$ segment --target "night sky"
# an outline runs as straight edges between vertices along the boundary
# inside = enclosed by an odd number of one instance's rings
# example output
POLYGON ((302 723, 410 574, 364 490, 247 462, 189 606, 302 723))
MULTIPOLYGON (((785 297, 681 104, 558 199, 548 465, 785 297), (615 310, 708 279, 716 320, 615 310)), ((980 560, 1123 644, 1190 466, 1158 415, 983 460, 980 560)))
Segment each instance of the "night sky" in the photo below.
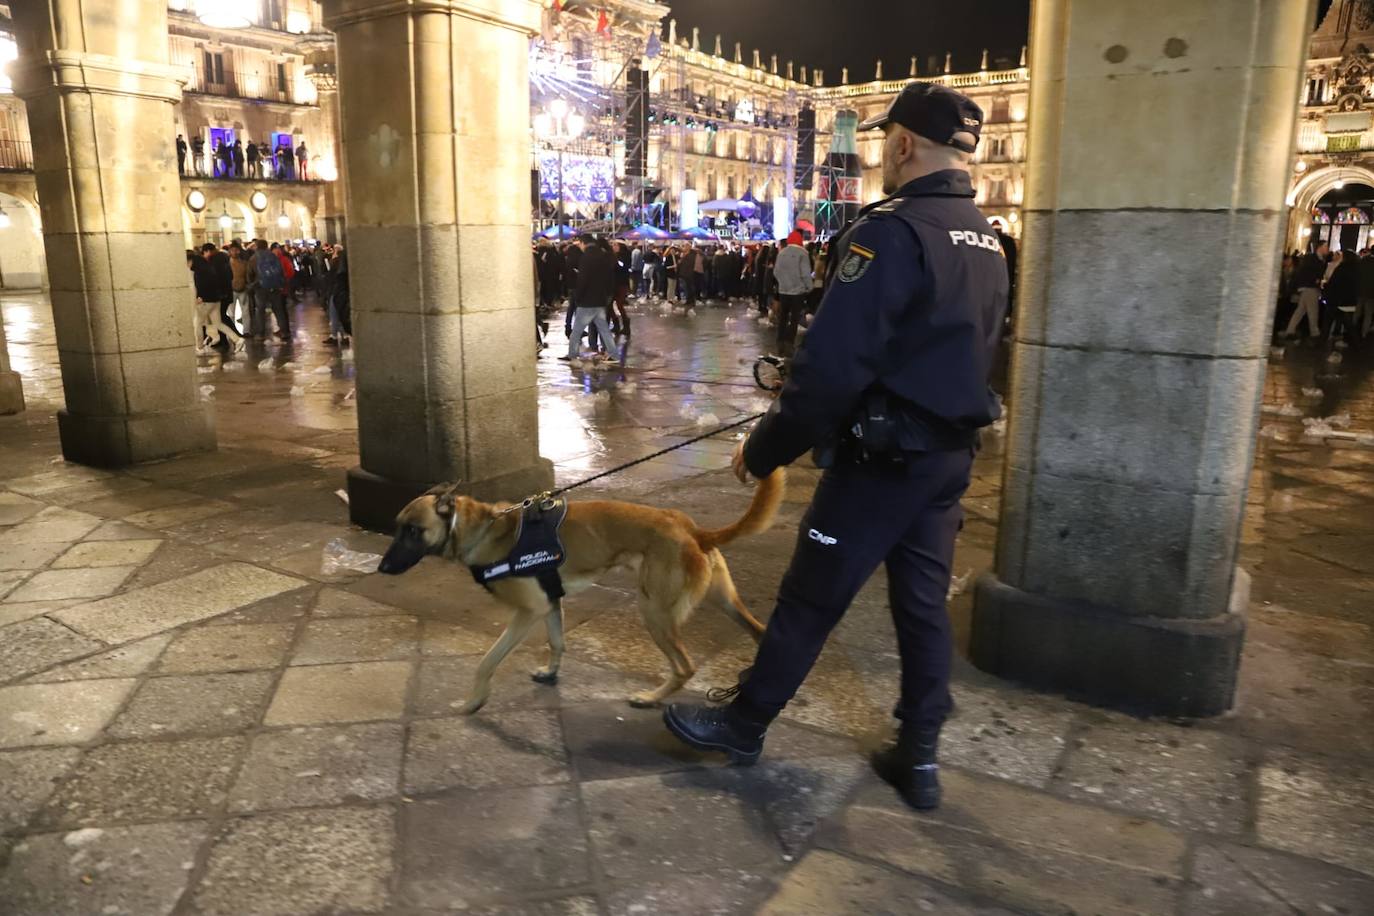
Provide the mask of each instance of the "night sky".
MULTIPOLYGON (((910 56, 916 54, 921 75, 940 71, 946 52, 952 52, 954 73, 976 71, 984 48, 990 51, 990 68, 997 69, 999 57, 1009 66, 1015 66, 1029 30, 1029 0, 750 0, 667 0, 671 17, 678 19, 678 35, 689 37, 692 26, 700 26, 702 51, 712 51, 715 33, 721 34, 723 54, 730 60, 736 40, 741 43, 746 64, 752 59, 752 49, 759 49, 766 67, 770 54, 778 53, 780 72, 788 60, 824 69, 827 86, 839 83, 841 66, 849 66, 851 83, 872 80, 876 59, 883 58, 885 78, 901 78, 908 73, 910 56), (930 67, 930 57, 936 57, 934 72, 930 67)), ((1330 6, 1331 0, 1318 0, 1318 18, 1330 6)))
POLYGON ((759 49, 766 67, 770 54, 778 53, 780 73, 789 57, 798 65, 824 69, 826 85, 839 84, 841 67, 849 66, 851 83, 872 80, 876 59, 883 58, 885 78, 901 78, 908 74, 910 57, 916 54, 921 75, 931 73, 928 58, 934 56, 940 69, 946 53, 952 51, 954 73, 977 70, 984 47, 990 51, 990 67, 996 70, 998 57, 1006 60, 1008 66, 1016 66, 1028 32, 1030 0, 739 0, 667 0, 671 17, 677 19, 679 36, 690 37, 692 26, 700 26, 702 51, 711 52, 715 34, 721 33, 723 54, 732 60, 734 42, 741 42, 745 63, 751 61, 753 48, 759 49))

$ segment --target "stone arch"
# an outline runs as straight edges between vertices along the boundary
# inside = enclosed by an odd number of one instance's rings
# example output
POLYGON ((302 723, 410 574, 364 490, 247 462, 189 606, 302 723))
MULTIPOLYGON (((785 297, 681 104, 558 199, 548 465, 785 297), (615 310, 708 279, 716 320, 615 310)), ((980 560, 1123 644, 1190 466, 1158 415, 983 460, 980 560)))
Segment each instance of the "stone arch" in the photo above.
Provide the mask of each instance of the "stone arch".
POLYGON ((0 211, 4 211, 8 225, 0 229, 0 288, 11 289, 46 287, 47 277, 40 211, 35 200, 14 188, 0 189, 0 211))
POLYGON ((1374 187, 1374 171, 1362 165, 1329 166, 1308 171, 1295 182, 1288 195, 1289 219, 1284 251, 1302 250, 1306 246, 1301 231, 1308 226, 1310 212, 1325 194, 1336 188, 1338 183, 1358 183, 1374 187))
POLYGON ((206 206, 202 212, 192 211, 183 196, 182 206, 183 227, 189 247, 198 247, 208 241, 222 246, 233 239, 247 240, 260 233, 262 216, 253 211, 246 199, 241 199, 233 193, 215 193, 217 188, 211 186, 202 189, 206 196, 206 206), (226 213, 230 216, 231 224, 227 229, 219 225, 218 219, 226 213))

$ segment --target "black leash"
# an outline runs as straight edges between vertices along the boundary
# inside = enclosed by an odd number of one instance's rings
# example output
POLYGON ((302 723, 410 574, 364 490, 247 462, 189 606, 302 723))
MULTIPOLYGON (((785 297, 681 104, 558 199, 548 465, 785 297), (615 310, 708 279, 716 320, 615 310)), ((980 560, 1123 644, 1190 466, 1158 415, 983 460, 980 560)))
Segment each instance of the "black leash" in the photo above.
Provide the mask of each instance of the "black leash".
POLYGON ((551 491, 548 496, 555 497, 584 485, 662 456, 671 452, 704 440, 724 432, 744 425, 762 417, 764 413, 757 413, 679 443, 577 482, 551 491))

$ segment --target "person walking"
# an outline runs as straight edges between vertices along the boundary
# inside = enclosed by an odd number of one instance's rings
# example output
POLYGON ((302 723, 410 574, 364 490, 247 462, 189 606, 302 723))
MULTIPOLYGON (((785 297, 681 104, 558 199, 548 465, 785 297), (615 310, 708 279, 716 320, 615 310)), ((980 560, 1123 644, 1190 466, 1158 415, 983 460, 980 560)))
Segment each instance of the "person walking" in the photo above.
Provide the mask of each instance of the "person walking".
POLYGON ((1314 251, 1310 252, 1301 259, 1295 273, 1294 282, 1298 296, 1298 304, 1283 334, 1286 339, 1294 336, 1304 316, 1308 318, 1310 335, 1314 339, 1321 339, 1320 316, 1320 293, 1327 266, 1328 248, 1326 242, 1320 242, 1314 251))
POLYGON ((182 134, 178 134, 176 138, 175 145, 178 168, 178 174, 184 176, 186 173, 186 160, 188 152, 188 146, 182 134))
POLYGON ((1355 328, 1357 336, 1362 339, 1368 336, 1374 323, 1374 249, 1367 249, 1357 263, 1357 268, 1359 277, 1358 292, 1358 306, 1355 319, 1355 328))
POLYGON ((680 253, 676 246, 670 246, 664 254, 663 271, 665 287, 665 298, 670 305, 676 304, 678 297, 678 270, 680 262, 680 253))
POLYGON ((805 679, 830 632, 879 563, 885 564, 901 662, 898 741, 873 757, 874 768, 913 808, 928 809, 939 805, 937 742, 950 707, 951 626, 945 606, 954 546, 980 428, 992 423, 1001 411, 988 380, 1007 306, 1008 274, 988 222, 976 206, 968 164, 980 134, 983 112, 969 97, 943 86, 911 82, 898 94, 885 113, 862 124, 861 129, 883 128, 882 187, 888 198, 867 206, 834 244, 838 267, 777 400, 736 451, 732 466, 740 480, 766 477, 815 446, 825 470, 799 528, 797 543, 752 667, 742 674, 730 706, 670 705, 663 715, 668 730, 694 749, 726 751, 736 763, 754 763, 762 752, 765 732, 805 679))
POLYGON ((1331 322, 1330 335, 1336 347, 1346 347, 1356 341, 1356 313, 1358 306, 1361 276, 1354 251, 1336 251, 1332 258, 1333 269, 1325 286, 1325 296, 1331 311, 1331 322))
POLYGON ((235 329, 222 321, 219 298, 221 293, 222 281, 215 268, 203 252, 199 256, 194 250, 188 249, 186 255, 188 268, 192 274, 195 293, 195 321, 196 355, 206 355, 217 339, 234 341, 235 350, 243 350, 245 342, 235 329))
MULTIPOLYGON (((229 255, 212 243, 202 244, 201 252, 203 257, 210 265, 214 279, 214 299, 218 304, 220 312, 220 325, 232 325, 230 314, 233 302, 233 275, 229 255)), ((229 342, 228 335, 221 334, 211 342, 216 347, 227 346, 229 342)))
POLYGON ((232 305, 228 315, 230 324, 246 336, 251 327, 250 322, 251 308, 248 287, 248 263, 241 244, 237 239, 232 241, 228 247, 228 254, 231 271, 232 305))
POLYGON ((813 283, 812 268, 810 256, 802 244, 802 234, 795 230, 788 235, 786 247, 779 253, 774 265, 773 272, 778 284, 781 303, 777 328, 777 353, 782 356, 792 356, 800 319, 813 283))
POLYGON ((567 354, 558 358, 564 361, 570 361, 580 356, 580 340, 583 332, 589 325, 595 328, 608 353, 623 361, 623 353, 615 354, 616 344, 606 319, 606 313, 615 293, 617 278, 617 266, 614 256, 605 240, 585 236, 578 238, 584 248, 579 264, 574 299, 576 305, 567 354))
POLYGON ((289 316, 283 298, 286 285, 286 276, 278 257, 265 240, 259 239, 255 243, 256 250, 250 262, 250 279, 254 285, 257 305, 253 330, 254 336, 266 339, 267 333, 266 315, 269 309, 275 315, 277 326, 277 338, 284 342, 291 341, 289 316))

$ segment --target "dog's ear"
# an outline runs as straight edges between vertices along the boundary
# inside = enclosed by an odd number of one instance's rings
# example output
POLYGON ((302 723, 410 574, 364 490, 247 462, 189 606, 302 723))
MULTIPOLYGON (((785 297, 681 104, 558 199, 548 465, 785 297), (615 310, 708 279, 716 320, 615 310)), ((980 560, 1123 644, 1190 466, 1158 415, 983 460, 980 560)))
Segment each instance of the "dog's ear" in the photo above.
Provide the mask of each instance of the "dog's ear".
POLYGON ((427 491, 425 495, 432 495, 436 498, 434 504, 436 513, 444 518, 448 518, 454 511, 455 502, 458 495, 461 481, 439 484, 427 491))

